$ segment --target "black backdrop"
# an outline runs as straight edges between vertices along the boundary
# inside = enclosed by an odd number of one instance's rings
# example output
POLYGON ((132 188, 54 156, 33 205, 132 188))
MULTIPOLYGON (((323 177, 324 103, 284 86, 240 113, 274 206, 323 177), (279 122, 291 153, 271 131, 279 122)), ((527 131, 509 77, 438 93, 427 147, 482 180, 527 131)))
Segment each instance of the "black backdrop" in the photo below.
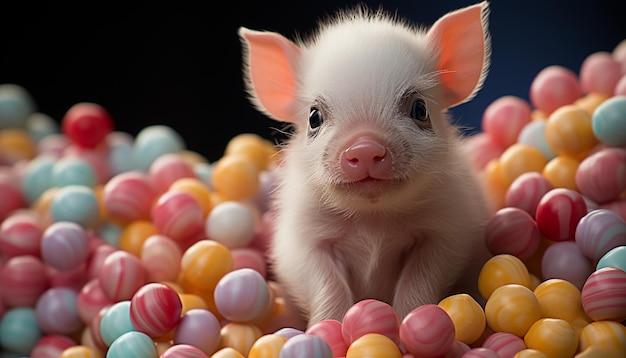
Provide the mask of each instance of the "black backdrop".
MULTIPOLYGON (((153 124, 169 125, 182 135, 188 148, 206 156, 211 161, 218 159, 229 139, 242 132, 254 132, 270 139, 276 123, 256 112, 247 101, 242 85, 240 44, 236 33, 239 26, 280 32, 289 37, 312 30, 319 18, 358 2, 349 0, 287 1, 253 1, 231 0, 216 5, 206 2, 170 2, 165 5, 131 2, 123 6, 105 5, 70 5, 59 2, 34 3, 14 2, 13 10, 3 6, 0 18, 0 83, 16 83, 28 89, 37 104, 37 109, 59 121, 70 106, 78 102, 89 101, 104 105, 114 117, 116 129, 136 135, 140 129, 153 124)), ((493 0, 491 4, 490 27, 492 39, 492 66, 484 88, 472 102, 453 109, 452 113, 462 125, 479 130, 482 113, 489 103, 502 95, 516 95, 527 99, 532 78, 544 67, 554 64, 562 65, 578 72, 585 57, 595 51, 611 51, 626 35, 626 2, 613 0, 580 1, 576 0, 531 0, 521 1, 493 0)), ((367 1, 366 4, 383 7, 411 20, 429 25, 446 12, 475 3, 467 0, 423 1, 367 1)))

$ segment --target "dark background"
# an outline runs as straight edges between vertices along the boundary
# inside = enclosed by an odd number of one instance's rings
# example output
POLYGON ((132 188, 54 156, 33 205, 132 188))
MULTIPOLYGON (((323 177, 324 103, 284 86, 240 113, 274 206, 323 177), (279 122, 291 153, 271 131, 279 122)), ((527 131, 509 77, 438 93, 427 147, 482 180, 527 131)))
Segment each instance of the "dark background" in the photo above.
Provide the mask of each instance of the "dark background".
MULTIPOLYGON (((298 32, 307 33, 313 29, 319 19, 358 1, 252 1, 230 0, 217 5, 207 2, 169 2, 165 5, 131 2, 119 7, 111 5, 70 5, 58 2, 35 3, 13 1, 13 11, 4 6, 0 18, 0 83, 16 83, 27 89, 35 100, 38 110, 59 121, 73 104, 84 101, 99 103, 111 112, 117 129, 136 135, 144 127, 155 124, 169 125, 182 135, 188 148, 202 154, 212 161, 220 157, 228 140, 239 133, 253 132, 270 139, 277 124, 255 111, 244 94, 241 72, 241 50, 237 30, 239 26, 279 32, 290 38, 298 32)), ((489 26, 492 38, 492 66, 484 87, 473 102, 454 108, 452 112, 461 124, 479 131, 482 113, 488 104, 502 95, 516 95, 527 99, 532 78, 544 67, 557 64, 578 72, 585 57, 596 51, 612 51, 621 40, 626 39, 625 0, 582 0, 528 1, 492 0, 489 26)), ((447 12, 476 2, 459 0, 400 1, 363 1, 375 7, 383 7, 413 21, 428 25, 447 12)))

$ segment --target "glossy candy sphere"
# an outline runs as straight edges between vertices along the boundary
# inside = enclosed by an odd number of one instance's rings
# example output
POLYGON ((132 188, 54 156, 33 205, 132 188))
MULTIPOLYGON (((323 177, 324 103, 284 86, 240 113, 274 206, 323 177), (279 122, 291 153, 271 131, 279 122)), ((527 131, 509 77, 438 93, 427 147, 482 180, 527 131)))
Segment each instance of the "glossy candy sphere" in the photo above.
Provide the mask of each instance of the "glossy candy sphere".
POLYGON ((109 175, 112 177, 122 173, 131 171, 138 170, 133 153, 133 147, 134 137, 128 133, 120 131, 114 131, 109 133, 105 139, 107 149, 107 158, 109 169, 109 175))
POLYGON ((36 105, 30 93, 23 87, 19 85, 10 83, 0 84, 0 128, 23 128, 26 120, 30 114, 36 110, 36 105))
POLYGON ((598 346, 617 352, 626 352, 626 326, 620 323, 613 321, 599 321, 597 322, 592 322, 583 328, 579 335, 579 347, 581 351, 593 346, 598 346))
POLYGON ((505 207, 495 212, 488 221, 485 231, 485 242, 489 250, 492 255, 505 254, 513 255, 522 260, 530 258, 538 249, 540 242, 540 232, 537 224, 532 216, 522 209, 513 207, 505 207))
POLYGON ((90 347, 83 345, 75 345, 66 349, 62 351, 58 358, 102 358, 101 354, 96 350, 90 347))
POLYGON ((39 258, 32 256, 25 255, 11 258, 4 263, 0 268, 0 296, 5 305, 9 307, 23 306, 34 307, 40 295, 48 289, 50 285, 50 279, 48 275, 46 266, 39 258))
POLYGON ((548 180, 553 187, 567 188, 573 190, 578 190, 575 179, 576 174, 580 161, 568 155, 559 155, 547 162, 542 171, 542 175, 548 180))
POLYGON ((71 185, 81 185, 89 187, 93 187, 97 183, 96 178, 96 174, 92 166, 84 159, 76 157, 61 157, 54 165, 52 169, 52 186, 61 187, 71 185))
POLYGON ((38 323, 43 332, 51 334, 69 334, 74 333, 83 326, 83 322, 78 314, 76 306, 77 298, 77 292, 72 289, 63 287, 52 287, 42 294, 36 304, 36 314, 38 323))
POLYGON ((601 93, 610 96, 614 95, 614 90, 619 80, 623 76, 621 63, 609 52, 605 51, 600 51, 589 54, 584 60, 579 71, 580 75, 580 84, 581 88, 584 93, 601 93))
POLYGON ((245 157, 237 154, 223 156, 215 163, 212 171, 211 180, 211 184, 215 191, 227 200, 233 200, 238 201, 247 199, 253 197, 258 191, 260 183, 259 180, 259 170, 255 164, 245 157))
POLYGON ((483 131, 491 136, 503 147, 507 147, 515 143, 520 132, 525 125, 531 121, 531 109, 529 103, 523 99, 518 97, 509 95, 498 98, 488 105, 483 114, 481 124, 483 131))
POLYGON ((180 190, 185 191, 191 194, 198 202, 201 206, 203 210, 204 216, 206 217, 212 209, 211 197, 212 193, 207 184, 204 183, 201 179, 196 177, 187 177, 178 179, 171 184, 168 190, 180 190))
POLYGON ((99 325, 100 331, 100 335, 104 343, 109 346, 119 337, 125 333, 137 330, 133 325, 130 318, 130 300, 123 300, 116 303, 107 308, 103 313, 99 325))
POLYGON ((554 188, 543 196, 537 206, 535 218, 541 232, 544 235, 550 240, 560 242, 558 241, 574 240, 576 227, 580 219, 588 213, 587 205, 581 194, 574 190, 563 188, 554 188))
POLYGON ((569 322, 574 322, 583 312, 580 290, 570 282, 563 279, 554 278, 543 281, 533 291, 540 305, 542 317, 563 319, 569 322))
POLYGON ((562 66, 554 65, 542 69, 535 77, 532 81, 530 89, 530 99, 533 106, 542 111, 549 114, 556 110, 560 107, 572 103, 582 96, 582 91, 576 73, 562 66))
POLYGON ((124 358, 131 357, 154 358, 158 358, 158 352, 154 343, 150 337, 144 333, 136 331, 131 331, 123 334, 116 339, 112 343, 107 351, 106 358, 124 358))
POLYGON ((439 302, 438 306, 444 309, 453 322, 455 330, 455 340, 468 344, 472 344, 479 339, 486 326, 486 320, 483 308, 473 297, 465 293, 460 293, 446 297, 439 302))
POLYGON ((317 322, 308 327, 305 333, 317 336, 325 340, 329 345, 333 354, 333 358, 345 357, 349 346, 344 341, 341 331, 341 322, 330 319, 325 319, 317 322))
POLYGON ((155 338, 165 334, 177 326, 181 317, 182 307, 182 303, 177 292, 167 285, 159 283, 148 283, 137 290, 137 292, 132 296, 130 306, 130 318, 133 325, 138 331, 145 333, 151 337, 155 338))
POLYGON ((61 122, 61 128, 63 133, 75 144, 81 147, 88 148, 93 148, 100 144, 104 139, 113 129, 113 121, 108 111, 103 107, 94 103, 82 102, 74 105, 66 112, 61 122))
POLYGON ((546 354, 538 350, 534 349, 527 349, 529 348, 522 350, 514 355, 513 358, 550 358, 546 354))
POLYGON ((550 146, 557 154, 578 157, 586 155, 598 141, 593 132, 592 127, 592 119, 590 114, 576 105, 567 105, 559 108, 551 114, 547 121, 545 129, 546 140, 550 146))
POLYGON ((134 158, 139 170, 147 173, 150 167, 155 160, 162 155, 170 153, 178 153, 185 149, 185 143, 181 136, 171 127, 163 125, 153 125, 144 128, 136 135, 133 148, 134 158))
POLYGON ((604 148, 594 153, 583 159, 578 168, 575 177, 576 185, 581 194, 598 203, 603 203, 617 199, 622 192, 626 189, 626 149, 622 148, 604 148))
POLYGON ((271 161, 271 156, 275 153, 276 149, 272 143, 258 135, 253 133, 244 133, 237 135, 229 140, 224 151, 224 155, 237 154, 241 155, 249 159, 259 170, 263 170, 267 169, 271 161))
POLYGON ((220 343, 222 347, 229 347, 233 348, 239 352, 245 357, 248 355, 250 349, 256 340, 258 340, 263 334, 257 325, 245 323, 230 322, 224 325, 223 325, 220 331, 220 343))
POLYGON ((515 143, 507 148, 502 154, 499 159, 501 168, 501 173, 504 183, 507 187, 518 177, 522 174, 528 172, 541 172, 546 164, 546 159, 540 151, 531 146, 519 143, 515 143))
POLYGON ((1 222, 0 227, 0 252, 2 252, 3 257, 8 258, 23 255, 30 255, 39 257, 41 252, 40 245, 44 229, 43 225, 40 224, 34 215, 22 214, 12 214, 1 222))
POLYGON ((346 358, 372 357, 375 358, 401 358, 402 354, 397 344, 386 336, 375 333, 369 333, 362 336, 352 343, 348 349, 346 354, 346 358))
POLYGON ((159 358, 208 358, 210 357, 198 348, 194 346, 186 344, 176 344, 168 348, 159 355, 159 358))
POLYGON ((219 242, 229 248, 245 247, 252 241, 255 231, 255 219, 252 210, 246 205, 240 202, 234 201, 226 201, 216 205, 209 214, 206 220, 206 233, 209 238, 219 242))
POLYGON ((151 219, 151 214, 152 206, 157 198, 157 196, 152 184, 146 174, 138 171, 131 171, 116 175, 107 182, 104 186, 103 199, 103 203, 106 208, 108 215, 112 218, 126 222, 137 220, 147 220, 151 219))
POLYGON ((184 242, 195 237, 199 237, 204 230, 205 220, 203 210, 198 201, 189 193, 182 191, 169 191, 160 196, 152 208, 152 220, 159 233, 165 235, 178 242, 184 242))
POLYGON ((219 281, 214 292, 214 297, 216 306, 220 314, 225 318, 231 321, 238 322, 244 322, 253 320, 266 311, 270 301, 270 295, 269 288, 263 276, 255 270, 247 268, 242 268, 225 274, 219 281))
POLYGON ((139 256, 147 272, 149 281, 159 282, 170 281, 174 282, 179 278, 181 263, 183 252, 178 244, 173 240, 163 235, 156 234, 148 237, 143 243, 139 256))
POLYGON ((326 341, 319 337, 313 335, 301 334, 290 339, 285 342, 281 350, 279 357, 282 358, 328 358, 332 357, 332 351, 326 341))
POLYGON ((226 347, 219 350, 210 357, 213 358, 246 358, 245 356, 240 353, 235 349, 231 347, 226 347))
POLYGON ((154 160, 149 169, 148 174, 156 192, 160 194, 168 190, 175 181, 182 178, 196 178, 192 165, 188 162, 178 153, 169 153, 160 156, 154 160))
POLYGON ((531 326, 534 323, 541 318, 541 309, 538 300, 531 290, 524 286, 517 284, 508 284, 499 287, 494 291, 487 301, 485 307, 485 313, 488 326, 495 332, 506 332, 511 333, 519 337, 523 337, 531 326))
POLYGON ((35 203, 40 196, 46 191, 52 187, 52 180, 51 178, 52 170, 56 162, 56 158, 49 155, 45 155, 43 156, 39 156, 28 162, 24 170, 21 185, 23 194, 29 204, 35 203))
POLYGON ((141 262, 136 256, 121 250, 117 250, 109 254, 104 260, 99 271, 98 277, 101 283, 104 292, 110 299, 116 302, 123 300, 130 300, 138 289, 147 283, 147 274, 141 262))
POLYGON ((577 352, 578 344, 578 337, 574 328, 566 321, 561 319, 547 318, 542 318, 532 325, 524 337, 524 341, 527 347, 531 349, 535 349, 545 353, 550 357, 565 358, 572 357, 577 352))
POLYGON ((27 355, 33 348, 41 337, 42 333, 38 326, 34 308, 28 307, 17 307, 7 310, 0 318, 0 346, 9 351, 27 355))
MULTIPOLYGON (((76 342, 72 339, 67 336, 59 334, 49 334, 41 337, 37 342, 30 353, 30 357, 49 358, 58 358, 62 357, 62 353, 68 348, 76 346, 76 342)), ((70 356, 66 356, 66 358, 71 358, 70 356)))
POLYGON ((606 267, 613 267, 618 268, 626 272, 626 246, 619 246, 609 251, 603 256, 601 257, 596 266, 596 270, 606 267))
POLYGON ((468 137, 465 142, 463 147, 470 157, 471 157, 474 167, 479 170, 483 170, 490 160, 498 159, 506 147, 501 146, 492 136, 484 132, 479 132, 468 137))
MULTIPOLYGON (((125 225, 119 234, 117 245, 119 249, 123 250, 132 254, 135 256, 140 257, 145 242, 153 235, 158 235, 158 230, 152 222, 148 220, 135 220, 125 225)), ((159 263, 164 266, 165 262, 159 263)), ((177 269, 175 267, 169 269, 177 269)))
POLYGON ((533 219, 535 218, 536 209, 539 202, 544 195, 553 188, 552 184, 539 172, 528 172, 522 174, 515 179, 508 188, 505 197, 505 205, 508 207, 515 207, 523 210, 530 214, 533 219))
POLYGON ((545 129, 547 120, 536 120, 526 124, 524 128, 522 128, 517 139, 517 143, 528 145, 538 150, 542 153, 546 160, 550 160, 558 155, 550 146, 547 141, 545 134, 545 129))
POLYGON ((188 344, 197 347, 203 352, 208 355, 213 353, 219 347, 221 326, 216 316, 210 310, 199 308, 195 308, 187 311, 181 318, 176 330, 173 340, 174 344, 188 344))
POLYGON ((626 146, 626 95, 619 95, 608 99, 599 105, 594 112, 592 118, 592 129, 594 134, 598 139, 602 143, 614 146, 626 146))
POLYGON ((80 185, 69 185, 58 189, 52 200, 50 207, 50 213, 54 221, 68 221, 77 223, 86 228, 90 228, 96 224, 100 215, 99 203, 96 194, 92 188, 80 185))
POLYGON ((0 170, 0 191, 3 199, 0 203, 0 222, 11 215, 14 211, 23 207, 26 205, 26 199, 21 189, 19 182, 16 177, 9 173, 4 173, 0 170))
POLYGON ((227 247, 213 240, 201 240, 189 247, 183 254, 181 262, 181 268, 182 274, 186 280, 196 288, 204 290, 210 290, 214 289, 220 279, 233 268, 233 259, 227 247))
POLYGON ((267 265, 265 255, 261 250, 253 248, 245 247, 240 248, 231 248, 230 251, 233 258, 234 265, 232 269, 250 268, 255 270, 260 273, 263 277, 267 278, 267 265))
POLYGON ((274 334, 266 334, 255 341, 251 347, 247 358, 279 358, 281 350, 288 338, 278 335, 274 334))
POLYGON ((76 306, 77 312, 84 324, 88 324, 97 316, 101 309, 114 303, 104 292, 98 279, 95 278, 88 281, 81 289, 78 293, 76 300, 76 306))
POLYGON ((555 243, 548 247, 544 252, 541 263, 542 277, 545 280, 554 278, 558 278, 566 280, 572 283, 580 290, 584 283, 593 271, 593 266, 590 259, 585 256, 580 250, 579 246, 574 241, 564 241, 555 243))
POLYGON ((41 253, 43 261, 47 264, 60 271, 69 271, 75 269, 86 262, 90 252, 89 241, 88 235, 85 229, 75 222, 63 221, 59 221, 50 225, 43 233, 41 241, 41 253))
POLYGON ((579 222, 575 234, 575 241, 583 254, 592 260, 598 260, 613 248, 626 245, 626 222, 616 212, 605 209, 595 209, 586 214, 579 222))
POLYGON ((582 288, 581 295, 582 305, 586 314, 592 319, 596 321, 606 320, 621 321, 626 319, 626 272, 618 268, 606 267, 593 272, 586 281, 582 288))
POLYGON ((531 284, 530 275, 524 263, 518 258, 509 254, 500 254, 492 257, 484 264, 479 274, 478 281, 479 292, 483 298, 488 299, 495 290, 499 287, 508 284, 519 284, 529 288, 531 284))
POLYGON ((411 311, 402 321, 399 330, 400 340, 406 349, 412 354, 417 357, 436 357, 441 356, 450 351, 455 340, 455 326, 453 320, 444 309, 434 304, 424 304, 411 311))
POLYGON ((373 299, 364 299, 351 306, 346 312, 343 318, 342 325, 342 335, 345 341, 348 346, 361 336, 368 333, 378 333, 387 336, 395 343, 399 343, 399 333, 400 321, 394 308, 385 302, 373 299))
POLYGON ((527 348, 525 343, 523 339, 513 334, 505 332, 495 332, 486 338, 481 347, 487 348, 492 350, 496 353, 501 357, 512 357, 518 352, 522 350, 527 348))

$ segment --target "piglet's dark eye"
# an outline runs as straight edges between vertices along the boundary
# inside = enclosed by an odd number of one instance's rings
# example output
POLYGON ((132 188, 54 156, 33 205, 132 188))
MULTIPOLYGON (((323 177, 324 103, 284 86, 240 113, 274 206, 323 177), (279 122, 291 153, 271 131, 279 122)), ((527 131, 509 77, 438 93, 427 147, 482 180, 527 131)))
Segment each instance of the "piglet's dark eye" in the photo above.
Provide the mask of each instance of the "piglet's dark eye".
POLYGON ((410 107, 410 112, 409 114, 411 118, 415 120, 420 122, 427 121, 429 118, 425 103, 422 98, 419 98, 412 101, 410 107))
POLYGON ((321 112, 318 108, 314 107, 311 107, 309 115, 309 127, 312 131, 316 131, 321 125, 323 122, 323 117, 321 112))

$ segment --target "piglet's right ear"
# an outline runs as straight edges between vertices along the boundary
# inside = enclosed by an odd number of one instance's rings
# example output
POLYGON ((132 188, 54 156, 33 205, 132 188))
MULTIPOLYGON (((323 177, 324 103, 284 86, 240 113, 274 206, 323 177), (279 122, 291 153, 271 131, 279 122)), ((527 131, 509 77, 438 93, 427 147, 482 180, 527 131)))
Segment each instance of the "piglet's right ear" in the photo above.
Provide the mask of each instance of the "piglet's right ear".
POLYGON ((246 89, 249 94, 254 105, 262 112, 277 120, 285 122, 295 122, 296 119, 294 105, 296 97, 296 70, 301 54, 299 47, 294 43, 279 34, 271 32, 259 32, 240 27, 238 33, 242 41, 244 66, 243 66, 246 89))

